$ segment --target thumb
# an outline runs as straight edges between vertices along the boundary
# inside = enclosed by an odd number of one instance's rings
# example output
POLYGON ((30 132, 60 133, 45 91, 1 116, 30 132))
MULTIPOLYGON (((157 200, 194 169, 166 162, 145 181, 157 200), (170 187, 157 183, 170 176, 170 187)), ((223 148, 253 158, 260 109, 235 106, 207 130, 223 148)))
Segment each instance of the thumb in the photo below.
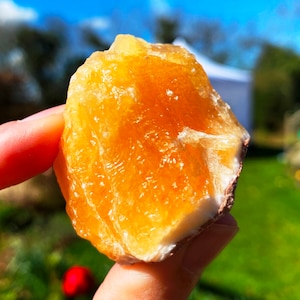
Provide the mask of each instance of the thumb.
POLYGON ((139 263, 131 265, 125 265, 115 264, 112 268, 94 296, 94 300, 107 299, 105 300, 123 299, 164 300, 172 299, 182 300, 187 299, 204 269, 234 237, 238 230, 237 224, 231 215, 227 215, 201 233, 188 244, 184 246, 180 249, 171 257, 162 262, 156 263, 139 263))

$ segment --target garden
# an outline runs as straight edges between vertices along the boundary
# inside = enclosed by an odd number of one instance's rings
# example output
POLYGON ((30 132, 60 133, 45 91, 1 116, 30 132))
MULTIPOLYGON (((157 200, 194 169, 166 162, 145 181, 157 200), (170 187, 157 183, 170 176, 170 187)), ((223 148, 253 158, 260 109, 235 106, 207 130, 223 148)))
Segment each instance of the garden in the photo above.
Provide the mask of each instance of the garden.
MULTIPOLYGON (((252 146, 249 150, 236 193, 236 202, 232 212, 241 230, 232 242, 206 270, 190 297, 191 300, 206 299, 300 299, 298 284, 300 277, 300 255, 298 248, 300 241, 300 221, 299 217, 300 201, 300 191, 291 173, 283 161, 281 152, 273 149, 260 148, 252 146)), ((74 266, 87 267, 93 274, 97 286, 101 283, 112 264, 112 262, 97 252, 88 242, 77 237, 61 204, 46 210, 35 206, 10 205, 0 201, 0 298, 5 300, 16 299, 66 299, 62 287, 64 272, 74 266)), ((90 294, 73 299, 91 299, 90 294)))
MULTIPOLYGON (((241 231, 230 244, 205 271, 191 295, 189 300, 251 300, 300 299, 300 290, 298 286, 300 279, 300 222, 299 213, 300 207, 299 170, 291 170, 285 162, 283 152, 283 143, 278 147, 270 147, 270 134, 275 132, 282 136, 285 112, 300 108, 300 56, 293 51, 263 42, 250 35, 258 44, 261 53, 252 69, 253 77, 253 129, 263 134, 254 138, 248 152, 236 192, 236 201, 232 213, 237 220, 241 231)), ((11 204, 0 192, 0 299, 7 300, 47 299, 51 300, 78 299, 91 299, 96 287, 102 282, 113 263, 100 253, 88 242, 80 238, 75 234, 64 208, 64 201, 59 193, 54 177, 50 181, 42 182, 42 196, 36 188, 35 183, 18 192, 17 201, 11 204), (70 287, 66 285, 65 273, 79 266, 74 274, 80 279, 79 272, 86 270, 93 278, 88 277, 89 293, 76 297, 67 292, 70 287), (27 193, 36 194, 39 202, 31 202, 27 193)), ((75 33, 69 34, 64 23, 52 21, 52 27, 45 30, 29 26, 11 27, 11 39, 7 39, 7 28, 3 28, 3 48, 1 53, 6 59, 0 69, 0 123, 22 118, 39 110, 65 102, 66 91, 70 77, 86 57, 86 53, 74 53, 70 39, 75 33), (11 53, 22 59, 19 67, 11 64, 11 53)), ((84 49, 106 49, 108 45, 104 40, 92 31, 85 29, 80 35, 84 49)), ((175 29, 181 27, 173 20, 162 20, 159 29, 165 29, 160 33, 168 33, 168 39, 158 39, 161 43, 179 35, 175 29)), ((214 39, 218 27, 206 25, 202 33, 214 39)), ((239 52, 248 57, 245 49, 231 53, 234 57, 239 52)), ((221 43, 212 43, 218 50, 221 43)), ((223 56, 216 52, 215 58, 223 56)), ((230 46, 226 51, 235 47, 230 46)))

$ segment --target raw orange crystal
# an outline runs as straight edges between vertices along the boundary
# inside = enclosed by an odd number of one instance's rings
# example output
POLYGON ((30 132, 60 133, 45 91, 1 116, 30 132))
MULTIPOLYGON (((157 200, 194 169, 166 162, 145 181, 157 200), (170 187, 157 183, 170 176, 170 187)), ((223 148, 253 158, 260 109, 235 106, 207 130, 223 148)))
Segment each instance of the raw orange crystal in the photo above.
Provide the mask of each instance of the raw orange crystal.
POLYGON ((197 234, 201 228, 232 207, 235 186, 242 167, 241 163, 250 136, 238 122, 228 106, 212 87, 202 67, 189 52, 179 46, 148 43, 141 39, 128 35, 119 35, 108 51, 93 53, 71 78, 65 113, 65 128, 61 140, 59 153, 54 166, 58 181, 67 204, 66 209, 78 234, 92 243, 98 250, 114 260, 126 263, 141 261, 160 261, 172 254, 180 241, 197 234))

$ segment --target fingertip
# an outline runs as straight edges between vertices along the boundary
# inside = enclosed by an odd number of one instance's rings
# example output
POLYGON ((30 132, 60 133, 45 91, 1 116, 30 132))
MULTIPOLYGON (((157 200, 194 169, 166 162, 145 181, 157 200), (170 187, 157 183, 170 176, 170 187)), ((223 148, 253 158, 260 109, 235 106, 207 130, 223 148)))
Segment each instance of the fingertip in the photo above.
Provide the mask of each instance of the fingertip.
POLYGON ((218 219, 215 223, 216 224, 222 224, 232 226, 238 227, 238 224, 236 220, 230 213, 227 213, 225 214, 218 219))
POLYGON ((183 262, 183 268, 192 274, 200 274, 230 242, 239 231, 236 220, 229 214, 225 214, 227 215, 222 216, 219 220, 212 224, 192 240, 191 241, 185 254, 183 262))

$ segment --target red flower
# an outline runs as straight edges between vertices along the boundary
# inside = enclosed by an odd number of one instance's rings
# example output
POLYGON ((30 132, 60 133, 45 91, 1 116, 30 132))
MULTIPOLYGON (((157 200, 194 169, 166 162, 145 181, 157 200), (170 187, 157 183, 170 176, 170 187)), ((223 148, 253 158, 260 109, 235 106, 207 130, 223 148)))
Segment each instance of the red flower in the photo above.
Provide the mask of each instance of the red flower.
POLYGON ((74 297, 83 295, 87 295, 92 292, 94 292, 95 285, 95 281, 93 276, 91 272, 88 268, 80 266, 74 266, 70 268, 69 268, 64 275, 63 278, 62 288, 65 295, 65 296, 70 297, 74 297))

